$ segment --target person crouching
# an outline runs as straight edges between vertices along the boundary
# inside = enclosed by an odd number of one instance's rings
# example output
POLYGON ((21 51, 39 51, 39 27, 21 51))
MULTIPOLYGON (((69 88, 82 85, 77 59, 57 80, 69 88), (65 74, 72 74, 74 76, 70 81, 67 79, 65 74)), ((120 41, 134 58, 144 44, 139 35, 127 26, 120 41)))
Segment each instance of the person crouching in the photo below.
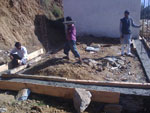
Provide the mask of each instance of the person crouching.
POLYGON ((22 47, 20 42, 16 42, 15 44, 15 48, 11 50, 10 55, 11 61, 12 59, 12 64, 13 68, 18 66, 21 65, 25 65, 27 62, 27 54, 28 56, 27 50, 23 45, 22 47))

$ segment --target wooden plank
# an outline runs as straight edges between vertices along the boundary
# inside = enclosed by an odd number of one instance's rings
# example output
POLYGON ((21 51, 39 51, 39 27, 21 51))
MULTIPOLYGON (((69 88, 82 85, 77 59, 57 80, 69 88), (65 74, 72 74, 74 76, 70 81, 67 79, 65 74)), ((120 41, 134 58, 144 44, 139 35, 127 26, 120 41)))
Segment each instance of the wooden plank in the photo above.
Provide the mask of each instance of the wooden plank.
POLYGON ((72 83, 83 84, 88 85, 92 85, 107 86, 121 87, 136 88, 150 88, 150 83, 140 83, 124 82, 116 82, 100 81, 88 80, 84 80, 68 79, 63 77, 49 76, 33 75, 16 74, 15 74, 2 74, 2 76, 0 77, 5 78, 22 78, 31 79, 40 80, 55 81, 65 82, 72 83))
POLYGON ((0 66, 0 72, 2 72, 8 70, 8 64, 4 64, 0 66))
POLYGON ((30 60, 34 58, 40 56, 38 55, 44 54, 44 50, 42 49, 35 51, 29 54, 28 56, 28 60, 30 60))
POLYGON ((92 95, 92 100, 96 102, 100 102, 111 103, 119 103, 120 97, 120 93, 116 93, 108 92, 107 93, 102 91, 98 91, 90 90, 90 91, 92 95))
POLYGON ((27 62, 29 63, 25 65, 23 65, 13 69, 9 70, 9 72, 7 73, 12 74, 13 74, 18 72, 26 68, 27 68, 28 65, 29 64, 32 63, 34 63, 40 61, 42 59, 39 55, 39 57, 36 57, 36 58, 29 61, 30 62, 27 62))
POLYGON ((145 72, 148 82, 150 82, 150 59, 148 55, 146 50, 145 49, 145 48, 143 44, 140 40, 135 40, 136 50, 141 63, 145 72))
POLYGON ((13 74, 18 72, 26 68, 27 68, 27 64, 25 65, 23 65, 16 68, 12 69, 8 71, 9 74, 13 74))
MULTIPOLYGON (((35 84, 29 83, 15 82, 5 81, 1 80, 0 83, 0 89, 7 90, 11 90, 18 91, 24 88, 27 88, 31 90, 31 92, 39 94, 47 95, 52 96, 66 98, 73 99, 74 89, 74 88, 57 87, 45 85, 35 84)), ((92 96, 92 101, 108 103, 119 103, 120 93, 110 92, 102 91, 88 90, 91 92, 92 96)))
POLYGON ((17 74, 2 74, 2 76, 0 77, 5 78, 23 78, 30 79, 41 80, 54 81, 58 81, 63 82, 67 81, 67 78, 62 77, 50 76, 43 76, 35 75, 31 75, 17 74))

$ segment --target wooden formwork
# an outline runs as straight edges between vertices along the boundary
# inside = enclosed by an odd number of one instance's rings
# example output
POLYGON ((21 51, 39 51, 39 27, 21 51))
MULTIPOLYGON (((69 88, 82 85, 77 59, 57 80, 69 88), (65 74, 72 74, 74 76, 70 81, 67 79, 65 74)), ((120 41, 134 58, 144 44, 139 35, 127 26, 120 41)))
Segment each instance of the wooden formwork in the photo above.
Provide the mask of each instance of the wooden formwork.
MULTIPOLYGON (((103 81, 85 80, 81 80, 69 79, 62 77, 49 76, 29 75, 21 74, 17 74, 15 73, 25 68, 26 68, 26 66, 23 67, 23 66, 10 71, 12 72, 8 74, 2 74, 1 78, 0 79, 0 89, 7 90, 11 90, 18 91, 24 88, 27 88, 31 90, 31 92, 39 94, 54 96, 59 97, 72 99, 74 94, 75 88, 84 88, 85 86, 85 89, 91 92, 92 96, 92 101, 108 103, 119 103, 120 94, 132 95, 149 96, 150 96, 150 83, 142 83, 122 82, 111 82, 103 81), (62 84, 66 83, 65 84, 65 85, 62 84)), ((140 53, 139 48, 140 50, 138 43, 142 44, 139 41, 135 40, 134 42, 133 40, 133 45, 137 52, 139 56, 141 62, 145 70, 145 65, 147 65, 143 63, 143 55, 140 53)), ((36 54, 40 54, 44 52, 40 51, 36 52, 35 52, 31 54, 31 59, 35 58, 32 56, 39 56, 36 54)), ((146 72, 149 72, 146 66, 146 72)), ((150 73, 145 73, 148 74, 150 73)))
MULTIPOLYGON (((42 57, 37 57, 43 54, 44 52, 44 50, 43 49, 39 49, 39 50, 33 52, 28 55, 28 61, 32 62, 36 62, 42 59, 40 58, 42 57)), ((15 73, 26 68, 27 66, 28 65, 23 65, 16 68, 10 70, 9 69, 9 65, 7 64, 3 64, 5 65, 1 65, 0 68, 0 73, 4 72, 5 71, 9 70, 9 71, 9 73, 15 73)))

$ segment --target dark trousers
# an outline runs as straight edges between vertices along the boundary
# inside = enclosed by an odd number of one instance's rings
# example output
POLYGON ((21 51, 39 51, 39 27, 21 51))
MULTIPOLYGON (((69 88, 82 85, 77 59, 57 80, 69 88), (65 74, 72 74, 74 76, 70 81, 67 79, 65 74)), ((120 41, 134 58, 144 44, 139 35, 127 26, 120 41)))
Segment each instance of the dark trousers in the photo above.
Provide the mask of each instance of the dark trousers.
POLYGON ((18 65, 18 60, 22 60, 21 59, 17 54, 11 54, 13 57, 12 63, 13 67, 17 67, 19 64, 18 65))
POLYGON ((70 49, 74 55, 74 56, 79 58, 80 56, 80 55, 77 50, 76 43, 76 41, 72 40, 68 41, 67 41, 64 48, 64 55, 65 53, 68 57, 69 53, 70 49))

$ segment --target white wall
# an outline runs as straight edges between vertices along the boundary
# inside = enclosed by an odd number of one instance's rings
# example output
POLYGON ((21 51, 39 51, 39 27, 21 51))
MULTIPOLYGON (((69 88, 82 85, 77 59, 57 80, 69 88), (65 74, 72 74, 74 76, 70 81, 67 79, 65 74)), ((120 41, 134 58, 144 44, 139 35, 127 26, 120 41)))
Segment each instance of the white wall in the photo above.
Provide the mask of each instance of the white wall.
MULTIPOLYGON (((124 15, 124 12, 126 9, 130 11, 131 13, 132 18, 134 19, 135 23, 139 24, 140 18, 140 10, 141 0, 63 0, 64 10, 64 16, 71 16, 76 23, 77 31, 78 35, 92 35, 100 37, 102 36, 109 37, 119 37, 119 29, 120 17, 121 19, 124 15)), ((133 37, 138 36, 139 30, 140 29, 133 29, 133 37)))

